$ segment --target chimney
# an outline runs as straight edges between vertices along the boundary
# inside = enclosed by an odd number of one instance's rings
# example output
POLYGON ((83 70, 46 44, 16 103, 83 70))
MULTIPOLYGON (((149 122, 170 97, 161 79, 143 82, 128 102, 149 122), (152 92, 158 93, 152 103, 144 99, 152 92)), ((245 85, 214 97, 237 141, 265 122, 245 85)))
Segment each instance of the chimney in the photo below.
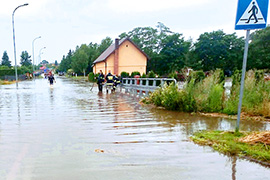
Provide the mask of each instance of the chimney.
POLYGON ((117 37, 115 40, 115 49, 118 49, 119 47, 119 39, 117 37))
POLYGON ((119 71, 118 73, 119 69, 119 40, 117 37, 115 40, 115 46, 114 61, 114 73, 115 75, 119 75, 119 71))

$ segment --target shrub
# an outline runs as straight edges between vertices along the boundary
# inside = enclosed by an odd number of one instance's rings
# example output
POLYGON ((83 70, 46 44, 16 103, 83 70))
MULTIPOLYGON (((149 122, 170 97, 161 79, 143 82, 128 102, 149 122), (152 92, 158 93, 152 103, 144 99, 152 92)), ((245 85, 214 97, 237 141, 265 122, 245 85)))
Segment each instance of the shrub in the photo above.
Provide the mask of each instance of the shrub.
POLYGON ((180 95, 178 91, 178 87, 174 84, 172 83, 169 85, 165 84, 163 88, 162 89, 161 95, 162 99, 161 104, 162 106, 169 110, 178 110, 179 108, 179 99, 180 95))
POLYGON ((150 71, 149 72, 147 75, 148 78, 155 78, 157 76, 155 74, 152 70, 150 71))
POLYGON ((135 71, 131 73, 131 78, 134 78, 134 76, 139 75, 140 77, 140 72, 136 71, 135 71))
POLYGON ((28 66, 20 66, 22 67, 18 67, 18 71, 19 69, 22 74, 28 73, 32 73, 33 72, 33 68, 32 70, 31 66, 26 67, 28 66))
POLYGON ((193 71, 189 77, 188 78, 188 82, 190 82, 192 78, 193 79, 196 80, 193 82, 197 83, 201 81, 205 78, 205 75, 203 71, 193 71))
POLYGON ((96 75, 92 72, 91 71, 88 75, 88 81, 93 82, 95 82, 96 81, 95 76, 96 75))
MULTIPOLYGON (((146 74, 144 72, 141 77, 142 78, 147 78, 146 74)), ((146 80, 143 80, 142 84, 145 85, 146 85, 146 80)))
POLYGON ((256 82, 258 82, 264 80, 264 71, 262 70, 255 70, 255 76, 256 82))
MULTIPOLYGON (((154 78, 157 76, 155 74, 152 70, 150 71, 149 72, 147 75, 148 78, 154 78)), ((149 83, 150 86, 154 85, 153 84, 153 80, 150 80, 149 83)))
POLYGON ((121 72, 121 78, 128 78, 129 77, 129 73, 127 72, 123 72, 125 71, 121 72))

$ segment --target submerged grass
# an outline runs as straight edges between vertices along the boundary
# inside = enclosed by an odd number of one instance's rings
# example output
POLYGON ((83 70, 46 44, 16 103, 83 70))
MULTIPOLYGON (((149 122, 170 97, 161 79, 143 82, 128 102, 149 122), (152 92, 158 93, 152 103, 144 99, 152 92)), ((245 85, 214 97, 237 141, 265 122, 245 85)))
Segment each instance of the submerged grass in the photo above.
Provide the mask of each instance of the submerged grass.
POLYGON ((258 143, 251 144, 242 142, 238 139, 243 138, 244 138, 252 133, 243 132, 239 132, 237 133, 233 132, 211 131, 201 131, 196 133, 191 138, 191 140, 195 142, 197 144, 205 146, 210 146, 215 150, 221 153, 228 155, 234 155, 254 161, 264 163, 268 163, 266 164, 270 165, 270 144, 258 143))

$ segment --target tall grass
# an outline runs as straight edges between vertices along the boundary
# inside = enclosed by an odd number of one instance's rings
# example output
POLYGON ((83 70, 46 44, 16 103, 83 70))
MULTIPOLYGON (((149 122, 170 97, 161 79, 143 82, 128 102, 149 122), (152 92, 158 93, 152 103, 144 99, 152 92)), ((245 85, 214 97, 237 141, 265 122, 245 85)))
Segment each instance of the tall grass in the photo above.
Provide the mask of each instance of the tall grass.
MULTIPOLYGON (((183 90, 179 90, 177 86, 173 84, 165 85, 150 95, 148 99, 143 100, 144 102, 149 103, 155 104, 157 106, 162 106, 169 110, 176 110, 186 112, 212 112, 225 113, 231 115, 237 114, 237 110, 239 98, 240 84, 240 80, 241 72, 236 73, 233 78, 233 86, 231 89, 231 93, 229 98, 225 98, 224 93, 224 75, 221 70, 217 70, 211 73, 211 75, 202 80, 200 80, 195 76, 189 80, 183 90)), ((261 72, 257 73, 254 71, 248 71, 245 81, 245 87, 242 107, 242 111, 249 115, 257 115, 270 117, 270 82, 265 82, 261 72)))

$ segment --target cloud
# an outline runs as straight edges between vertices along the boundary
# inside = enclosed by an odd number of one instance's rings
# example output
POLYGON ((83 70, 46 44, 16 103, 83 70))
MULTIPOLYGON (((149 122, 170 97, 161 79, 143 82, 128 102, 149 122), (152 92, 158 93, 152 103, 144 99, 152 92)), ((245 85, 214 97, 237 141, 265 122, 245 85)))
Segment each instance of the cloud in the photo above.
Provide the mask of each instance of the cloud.
POLYGON ((165 0, 167 1, 161 0, 138 0, 134 1, 120 0, 108 0, 108 6, 114 11, 120 13, 135 12, 139 13, 144 12, 153 12, 158 11, 171 9, 188 7, 201 5, 203 4, 210 3, 212 0, 185 0, 165 0))

